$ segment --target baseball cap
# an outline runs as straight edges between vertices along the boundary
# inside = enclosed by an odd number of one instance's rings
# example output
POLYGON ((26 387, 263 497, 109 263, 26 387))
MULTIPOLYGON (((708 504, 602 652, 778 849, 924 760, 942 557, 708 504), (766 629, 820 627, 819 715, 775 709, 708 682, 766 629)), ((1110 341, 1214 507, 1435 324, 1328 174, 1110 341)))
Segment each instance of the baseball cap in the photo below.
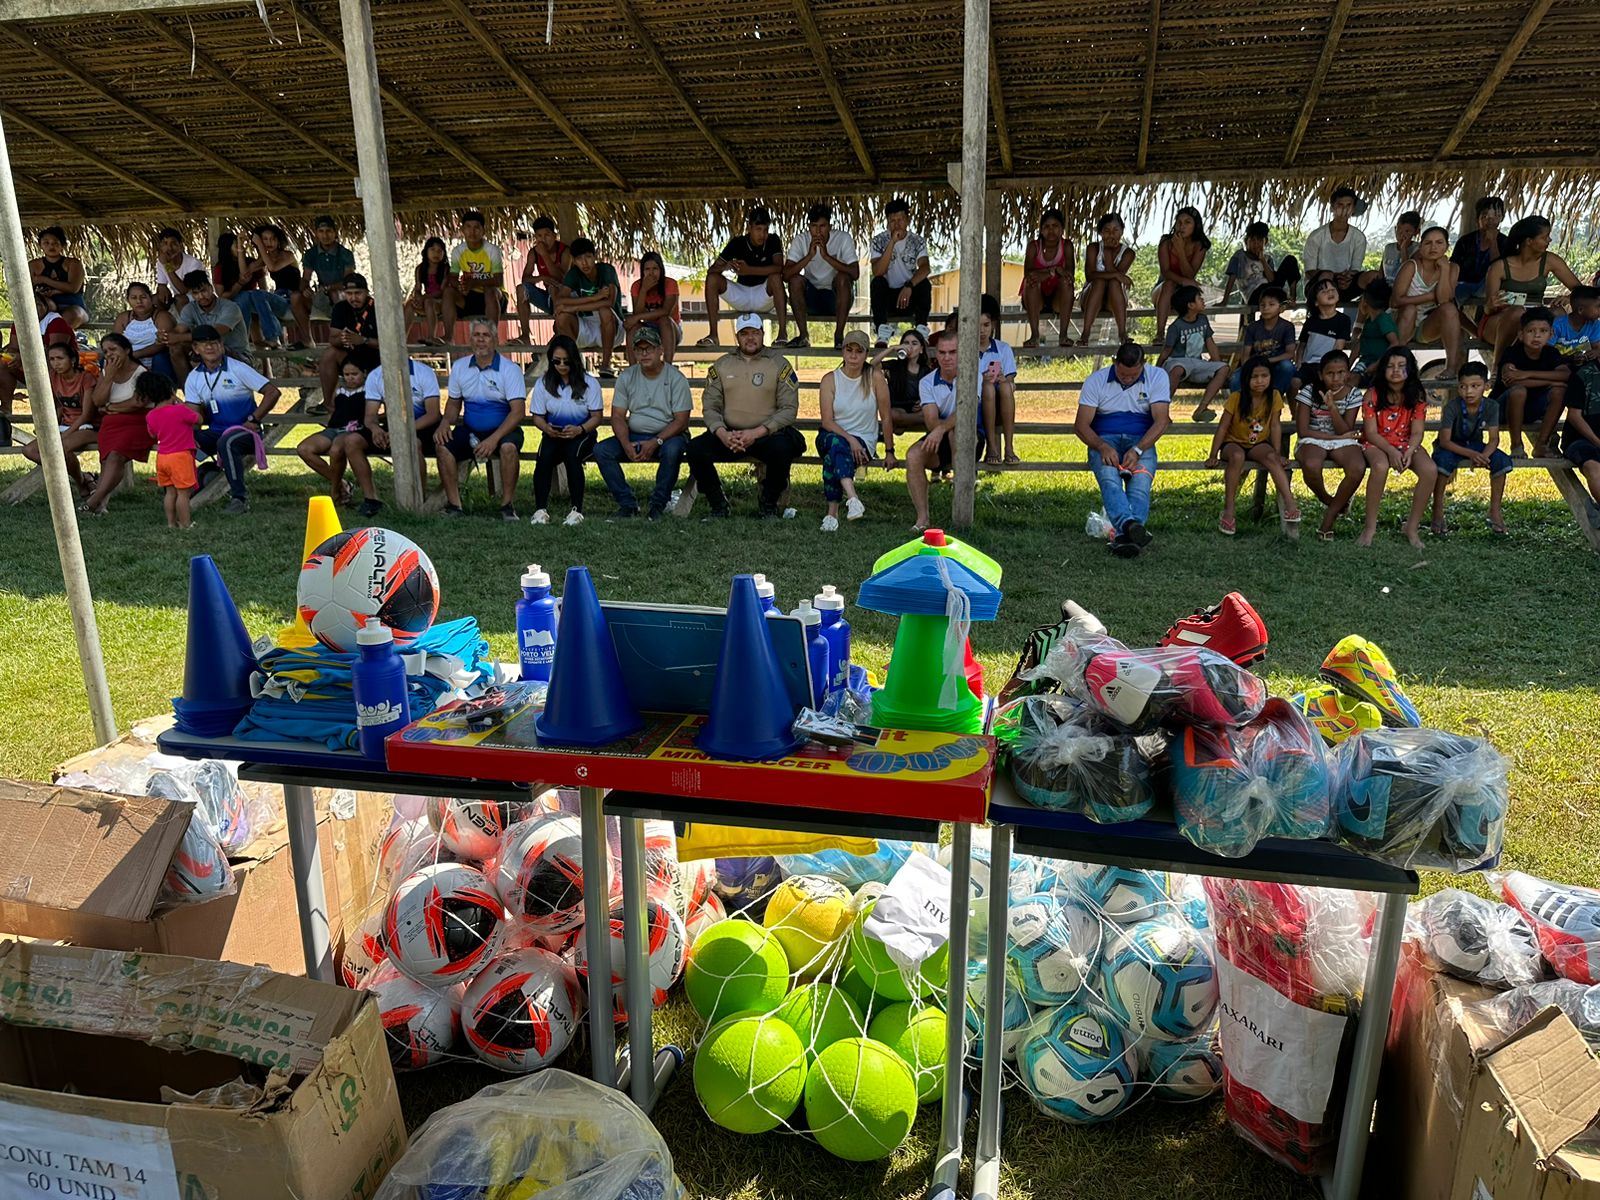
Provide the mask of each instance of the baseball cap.
POLYGON ((855 329, 846 333, 843 339, 843 344, 854 345, 863 350, 870 349, 871 340, 865 331, 855 329))
POLYGON ((313 228, 337 228, 336 223, 331 215, 327 214, 321 214, 316 217, 313 222, 313 228))
POLYGON ((758 331, 763 329, 763 318, 757 313, 743 313, 736 318, 734 326, 736 334, 743 331, 753 329, 758 331))
POLYGON ((640 326, 635 333, 635 342, 660 346, 661 342, 660 332, 655 325, 646 323, 640 326))
POLYGON ((192 330, 191 339, 193 343, 212 342, 221 342, 221 336, 216 328, 209 324, 203 324, 192 330))

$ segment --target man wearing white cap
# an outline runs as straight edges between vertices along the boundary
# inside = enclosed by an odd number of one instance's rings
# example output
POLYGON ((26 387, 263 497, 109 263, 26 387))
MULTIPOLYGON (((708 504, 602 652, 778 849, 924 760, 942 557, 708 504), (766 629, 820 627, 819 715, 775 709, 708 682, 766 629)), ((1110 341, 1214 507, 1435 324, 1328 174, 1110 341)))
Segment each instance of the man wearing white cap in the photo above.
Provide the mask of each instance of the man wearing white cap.
POLYGON ((764 518, 778 516, 778 504, 788 487, 791 465, 804 451, 804 439, 795 427, 798 409, 798 381, 793 368, 783 356, 764 347, 762 317, 747 312, 734 321, 738 350, 721 356, 708 370, 703 393, 703 414, 707 431, 690 442, 686 455, 691 475, 710 506, 710 518, 726 518, 730 512, 715 463, 754 459, 765 466, 765 475, 760 488, 759 515, 764 518))

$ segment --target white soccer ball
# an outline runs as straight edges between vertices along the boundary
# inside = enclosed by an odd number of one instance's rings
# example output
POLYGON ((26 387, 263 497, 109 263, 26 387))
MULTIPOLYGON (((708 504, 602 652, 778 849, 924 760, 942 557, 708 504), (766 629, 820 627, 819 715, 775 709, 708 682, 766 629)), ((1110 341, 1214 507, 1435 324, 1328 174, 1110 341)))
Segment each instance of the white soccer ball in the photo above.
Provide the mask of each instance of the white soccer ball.
POLYGON ((468 1046, 482 1061, 506 1071, 527 1072, 546 1066, 566 1050, 582 1017, 585 1002, 572 969, 555 956, 536 948, 508 952, 493 959, 467 986, 461 1007, 461 1024, 468 1046))
POLYGON ((456 857, 480 862, 490 858, 498 851, 503 837, 508 828, 534 811, 534 801, 518 801, 430 797, 427 802, 427 824, 439 835, 440 843, 456 857))
POLYGON ((512 917, 527 924, 536 934, 553 935, 565 933, 582 926, 584 919, 584 876, 581 822, 576 817, 563 815, 539 817, 516 824, 504 836, 495 869, 495 888, 512 917))
POLYGON ((408 538, 380 527, 365 527, 339 533, 318 545, 302 566, 297 587, 297 609, 313 635, 324 646, 338 652, 353 653, 357 651, 356 635, 368 617, 376 617, 392 630, 397 647, 405 647, 428 629, 437 615, 440 582, 428 556, 408 538))
POLYGON ((502 935, 504 910, 484 874, 474 868, 460 863, 442 863, 423 867, 401 881, 386 910, 384 939, 392 961, 405 974, 436 987, 466 979, 495 953, 502 935))
POLYGON ((1105 957, 1103 975, 1104 1000, 1114 1015, 1134 1034, 1181 1042, 1196 1037, 1212 1023, 1219 997, 1217 971, 1202 935, 1188 925, 1168 920, 1145 921, 1128 928, 1110 944, 1105 957))
MULTIPOLYGON (((669 989, 683 972, 688 942, 684 924, 668 904, 652 898, 646 901, 645 937, 649 960, 649 975, 653 989, 669 989)), ((623 905, 620 901, 611 907, 609 925, 610 950, 613 984, 620 985, 626 980, 628 964, 625 949, 625 922, 623 905)), ((587 942, 579 938, 574 948, 574 963, 580 979, 587 981, 589 962, 587 942)))
POLYGON ((339 965, 340 978, 346 987, 360 988, 383 966, 389 962, 389 955, 383 941, 384 911, 380 909, 368 915, 355 930, 347 933, 339 965))
POLYGON ((1102 938, 1100 922, 1085 907, 1047 893, 1039 893, 1011 902, 1009 912, 1010 939, 1006 955, 1016 968, 1024 997, 1037 1006, 1062 1004, 1076 996, 1090 976, 1094 974, 1102 938))
POLYGON ((463 985, 440 989, 430 988, 407 977, 391 966, 384 966, 364 985, 376 998, 392 1063, 399 1070, 420 1069, 442 1061, 450 1055, 460 1029, 459 1010, 463 985))

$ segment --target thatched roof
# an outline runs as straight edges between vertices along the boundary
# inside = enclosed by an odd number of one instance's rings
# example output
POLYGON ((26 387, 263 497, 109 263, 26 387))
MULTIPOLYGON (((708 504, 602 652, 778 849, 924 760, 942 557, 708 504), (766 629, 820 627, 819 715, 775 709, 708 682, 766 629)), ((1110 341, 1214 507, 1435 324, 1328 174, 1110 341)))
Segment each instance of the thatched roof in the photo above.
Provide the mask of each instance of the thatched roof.
MULTIPOLYGON (((593 226, 681 233, 680 245, 704 245, 708 200, 725 222, 756 197, 792 221, 814 197, 834 198, 861 229, 884 193, 905 192, 922 201, 924 226, 951 229, 956 208, 945 165, 960 156, 962 13, 960 0, 745 0, 554 0, 553 41, 546 45, 546 7, 522 0, 374 0, 373 15, 396 210, 416 230, 469 203, 499 213, 498 224, 563 201, 584 202, 593 226)), ((1519 196, 1534 190, 1568 207, 1600 178, 1588 96, 1600 50, 1600 3, 1583 0, 993 0, 992 174, 1015 232, 1032 224, 1044 196, 1064 201, 1080 224, 1106 199, 1172 180, 1210 184, 1214 212, 1302 200, 1346 179, 1419 199, 1458 195, 1464 172, 1519 196)), ((213 215, 269 216, 295 227, 323 209, 360 218, 337 0, 268 0, 213 9, 0 22, 0 92, 25 219, 149 230, 157 223, 213 215)))

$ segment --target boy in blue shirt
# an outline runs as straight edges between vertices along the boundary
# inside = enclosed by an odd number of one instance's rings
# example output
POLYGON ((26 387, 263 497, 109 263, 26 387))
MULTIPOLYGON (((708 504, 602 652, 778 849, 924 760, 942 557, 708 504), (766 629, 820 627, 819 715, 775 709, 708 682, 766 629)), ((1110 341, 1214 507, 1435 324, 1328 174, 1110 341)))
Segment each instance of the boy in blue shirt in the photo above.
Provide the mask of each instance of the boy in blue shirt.
POLYGON ((1600 359, 1600 287, 1581 286, 1572 290, 1570 301, 1570 312, 1558 315, 1553 323, 1550 343, 1575 370, 1585 360, 1592 361, 1600 359))
POLYGON ((1445 496, 1448 487, 1461 467, 1487 468, 1490 473, 1491 498, 1487 525, 1498 537, 1507 534, 1501 511, 1506 479, 1513 468, 1512 457, 1499 447, 1500 406, 1498 400, 1486 398, 1489 378, 1487 366, 1478 362, 1467 362, 1459 371, 1456 396, 1445 403, 1440 430, 1432 454, 1438 473, 1434 491, 1431 531, 1437 536, 1446 535, 1445 496))

